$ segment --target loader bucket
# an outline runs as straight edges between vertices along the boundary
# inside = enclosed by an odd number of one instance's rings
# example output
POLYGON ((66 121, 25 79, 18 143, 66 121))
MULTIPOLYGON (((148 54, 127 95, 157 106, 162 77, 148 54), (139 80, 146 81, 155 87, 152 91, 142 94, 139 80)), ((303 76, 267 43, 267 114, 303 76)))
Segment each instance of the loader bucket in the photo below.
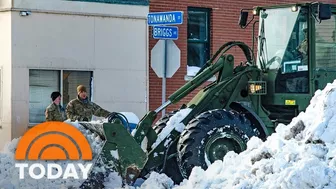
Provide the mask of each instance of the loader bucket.
POLYGON ((82 184, 81 188, 103 188, 104 177, 108 176, 101 173, 96 173, 93 171, 94 167, 104 167, 105 170, 107 170, 107 174, 110 172, 118 172, 122 178, 124 183, 131 184, 137 179, 141 172, 147 160, 147 155, 138 144, 132 136, 124 126, 124 125, 116 123, 104 123, 100 124, 84 123, 79 123, 92 132, 97 133, 105 142, 99 157, 96 161, 92 167, 91 171, 87 180, 82 184))

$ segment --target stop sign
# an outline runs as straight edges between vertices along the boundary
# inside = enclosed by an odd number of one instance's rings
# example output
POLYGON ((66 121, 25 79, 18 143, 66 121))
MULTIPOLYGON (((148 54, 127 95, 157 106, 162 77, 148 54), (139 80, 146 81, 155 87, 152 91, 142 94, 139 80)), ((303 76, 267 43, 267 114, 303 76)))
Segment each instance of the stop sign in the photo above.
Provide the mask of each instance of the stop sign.
POLYGON ((151 51, 151 66, 154 71, 159 78, 170 78, 173 76, 180 66, 180 50, 172 40, 159 40, 156 44, 151 51))

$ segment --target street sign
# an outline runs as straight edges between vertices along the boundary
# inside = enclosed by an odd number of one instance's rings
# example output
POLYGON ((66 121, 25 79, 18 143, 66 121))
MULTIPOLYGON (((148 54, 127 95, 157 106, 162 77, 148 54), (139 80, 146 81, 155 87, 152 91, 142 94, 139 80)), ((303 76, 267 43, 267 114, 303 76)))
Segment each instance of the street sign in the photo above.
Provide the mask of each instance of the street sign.
MULTIPOLYGON (((157 43, 153 48, 151 52, 151 66, 155 72, 162 80, 162 103, 165 104, 166 92, 166 78, 171 78, 180 66, 180 50, 175 44, 172 40, 178 39, 178 27, 174 26, 164 26, 167 25, 175 25, 183 23, 183 11, 174 11, 172 12, 156 12, 148 14, 148 25, 153 27, 152 35, 154 39, 160 39, 157 43)), ((165 109, 162 110, 162 116, 166 115, 165 114, 165 109)))
POLYGON ((152 32, 154 40, 155 39, 171 39, 175 40, 178 39, 178 27, 174 26, 154 26, 152 32))
POLYGON ((151 66, 152 68, 159 78, 170 78, 173 76, 180 66, 180 50, 172 40, 164 40, 159 40, 156 44, 151 51, 151 66), (165 46, 165 41, 166 41, 167 44, 165 46), (166 50, 166 54, 165 56, 165 52, 166 50))
POLYGON ((183 22, 183 12, 181 11, 175 11, 171 12, 157 12, 149 13, 148 16, 148 24, 149 26, 160 25, 171 25, 182 24, 183 22))

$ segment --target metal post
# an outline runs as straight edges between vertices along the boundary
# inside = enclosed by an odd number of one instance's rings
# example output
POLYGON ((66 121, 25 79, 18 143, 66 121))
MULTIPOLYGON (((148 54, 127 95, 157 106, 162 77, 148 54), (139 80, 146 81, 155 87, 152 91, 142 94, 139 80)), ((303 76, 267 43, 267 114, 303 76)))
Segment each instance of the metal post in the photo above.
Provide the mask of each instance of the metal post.
MULTIPOLYGON (((64 91, 63 82, 64 77, 63 79, 64 74, 63 76, 63 70, 61 70, 60 73, 59 81, 60 83, 60 92, 62 95, 63 97, 64 95, 63 89, 64 91)), ((64 107, 65 106, 67 105, 64 105, 64 101, 62 96, 60 104, 64 107)))
MULTIPOLYGON (((164 40, 164 61, 163 70, 162 85, 162 104, 164 104, 166 100, 165 101, 166 91, 166 72, 167 64, 166 66, 167 62, 167 40, 164 40)), ((162 118, 165 114, 165 109, 162 110, 162 116, 161 116, 162 118)))

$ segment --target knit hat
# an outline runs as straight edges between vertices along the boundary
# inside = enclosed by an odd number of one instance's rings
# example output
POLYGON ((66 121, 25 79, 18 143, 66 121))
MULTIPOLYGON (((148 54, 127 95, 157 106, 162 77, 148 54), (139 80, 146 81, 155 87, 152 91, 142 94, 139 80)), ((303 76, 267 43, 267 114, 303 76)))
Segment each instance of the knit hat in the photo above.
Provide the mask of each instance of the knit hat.
POLYGON ((51 93, 51 98, 53 102, 57 97, 61 96, 61 93, 57 91, 51 93))
POLYGON ((77 88, 77 93, 83 92, 87 92, 86 89, 87 88, 83 85, 79 85, 77 88))

